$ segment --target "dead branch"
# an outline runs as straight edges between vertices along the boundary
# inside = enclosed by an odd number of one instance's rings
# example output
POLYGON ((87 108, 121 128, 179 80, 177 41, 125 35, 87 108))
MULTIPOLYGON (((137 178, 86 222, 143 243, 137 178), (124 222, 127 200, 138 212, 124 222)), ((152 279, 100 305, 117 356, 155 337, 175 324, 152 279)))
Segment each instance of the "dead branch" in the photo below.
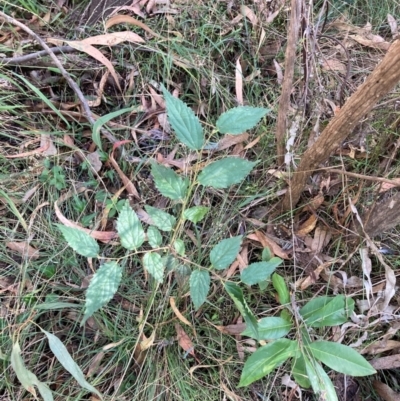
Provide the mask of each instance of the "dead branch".
POLYGON ((290 95, 292 88, 296 55, 296 49, 298 38, 300 23, 300 11, 301 1, 297 0, 291 0, 291 15, 288 33, 288 39, 285 57, 285 72, 279 104, 276 132, 275 137, 276 135, 278 162, 279 165, 283 164, 285 151, 285 140, 287 124, 287 116, 289 108, 290 99, 290 95))
POLYGON ((331 121, 314 144, 306 151, 302 157, 298 168, 290 182, 289 189, 280 205, 283 212, 287 211, 296 205, 306 184, 307 180, 313 172, 320 164, 325 162, 334 151, 339 147, 341 143, 354 129, 359 122, 374 106, 384 96, 400 81, 400 40, 396 40, 390 47, 384 58, 367 79, 347 101, 339 113, 331 121))

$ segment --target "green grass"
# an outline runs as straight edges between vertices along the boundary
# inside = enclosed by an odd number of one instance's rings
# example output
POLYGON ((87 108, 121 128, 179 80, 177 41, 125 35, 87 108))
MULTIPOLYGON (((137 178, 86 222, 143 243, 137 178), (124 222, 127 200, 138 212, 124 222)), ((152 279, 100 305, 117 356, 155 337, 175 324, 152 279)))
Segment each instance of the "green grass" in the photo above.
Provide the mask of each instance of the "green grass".
MULTIPOLYGON (((18 77, 31 78, 25 70, 3 68, 1 74, 14 84, 0 84, 1 147, 0 164, 0 190, 6 193, 14 204, 0 202, 1 229, 0 256, 1 313, 0 324, 0 362, 5 374, 0 389, 11 400, 27 399, 28 395, 22 388, 10 366, 11 345, 18 340, 26 366, 43 381, 48 382, 57 400, 83 400, 89 397, 59 364, 50 351, 38 326, 60 337, 85 374, 92 368, 94 373, 87 379, 110 400, 224 400, 226 388, 244 400, 284 399, 281 377, 290 371, 290 366, 283 366, 264 379, 247 388, 237 388, 244 361, 239 358, 236 338, 220 333, 215 326, 231 324, 240 316, 218 280, 213 280, 212 295, 198 313, 188 298, 187 274, 171 275, 156 289, 144 276, 139 256, 131 257, 120 246, 102 245, 103 257, 122 258, 124 267, 122 283, 114 299, 92 317, 84 328, 80 327, 85 291, 92 273, 87 260, 71 251, 55 226, 54 203, 69 189, 74 195, 59 206, 69 220, 89 225, 99 221, 104 205, 96 196, 101 192, 112 196, 121 186, 121 181, 109 166, 104 167, 99 176, 84 168, 74 159, 73 151, 62 143, 64 135, 70 135, 78 148, 87 152, 91 141, 90 126, 77 120, 69 121, 70 129, 58 117, 31 107, 42 99, 18 77), (37 155, 16 159, 5 159, 6 155, 18 153, 21 145, 38 137, 38 132, 50 133, 59 152, 56 156, 44 157, 37 155), (176 340, 175 324, 179 322, 169 306, 169 296, 176 298, 178 308, 193 325, 197 335, 187 326, 183 326, 192 341, 201 366, 190 372, 198 363, 185 353, 176 340), (6 247, 6 241, 27 241, 40 251, 40 258, 26 260, 6 247), (142 340, 139 326, 141 313, 145 315, 144 334, 149 338, 156 331, 155 341, 139 364, 135 363, 134 352, 142 340), (94 369, 93 360, 104 352, 98 368, 94 369), (22 203, 23 196, 35 186, 34 194, 22 203), (84 186, 86 191, 78 194, 78 189, 84 186)), ((260 137, 260 141, 245 153, 248 159, 260 161, 253 173, 240 185, 226 192, 211 190, 196 191, 193 201, 211 206, 211 213, 194 234, 200 238, 202 247, 198 249, 184 230, 180 233, 194 262, 200 265, 206 261, 210 249, 222 238, 267 228, 271 207, 278 200, 276 193, 287 185, 267 172, 276 166, 274 133, 280 89, 274 78, 264 74, 267 61, 257 50, 259 37, 247 19, 231 27, 230 22, 238 13, 238 8, 228 11, 224 2, 206 2, 180 6, 172 27, 162 15, 143 21, 167 40, 149 38, 143 48, 124 43, 115 48, 103 48, 108 57, 116 62, 116 69, 125 84, 131 71, 135 70, 131 92, 122 97, 112 83, 106 85, 103 102, 92 111, 100 116, 126 107, 141 106, 143 99, 149 102, 149 83, 163 83, 170 89, 179 88, 180 98, 196 110, 202 110, 199 116, 210 134, 216 119, 223 111, 235 106, 235 64, 238 57, 243 61, 245 77, 259 69, 262 73, 243 86, 245 104, 272 109, 270 115, 251 134, 251 140, 260 137), (262 227, 252 219, 260 208, 266 208, 267 214, 261 219, 262 227), (173 62, 179 57, 195 67, 182 67, 173 62)), ((351 2, 332 2, 329 19, 345 14, 357 26, 371 21, 374 31, 387 35, 386 14, 400 15, 399 3, 394 1, 355 0, 351 2)), ((397 139, 397 134, 385 126, 385 110, 374 115, 373 130, 367 138, 368 159, 346 160, 346 168, 362 174, 374 174, 389 144, 397 139)), ((125 161, 123 157, 117 160, 126 175, 138 181, 144 204, 155 205, 159 199, 147 165, 125 161)), ((124 146, 127 155, 142 158, 153 157, 158 151, 165 156, 175 148, 177 140, 161 141, 150 138, 124 146)), ((332 193, 317 214, 337 230, 341 229, 332 217, 333 204, 341 205, 340 213, 344 213, 348 197, 354 198, 359 188, 346 183, 337 193, 332 193)), ((272 290, 260 291, 253 287, 245 292, 250 306, 258 317, 275 315, 279 309, 272 290)), ((85 93, 93 95, 93 81, 98 82, 105 70, 82 52, 79 57, 88 64, 89 76, 80 67, 69 70, 85 93)), ((29 12, 42 16, 49 10, 40 2, 19 0, 16 4, 2 2, 2 9, 27 23, 29 12)), ((141 130, 152 130, 156 120, 143 120, 148 116, 140 112, 116 121, 129 127, 140 123, 141 130)), ((267 39, 286 36, 286 10, 273 23, 265 27, 267 39)), ((349 255, 350 247, 344 236, 336 235, 326 252, 332 257, 349 255)), ((50 36, 72 37, 70 24, 62 14, 47 30, 50 36)), ((303 274, 296 261, 288 261, 279 271, 291 284, 303 274)), ((62 102, 73 101, 75 97, 63 81, 51 88, 62 102)), ((398 390, 396 372, 383 371, 376 377, 398 390)), ((359 381, 364 399, 377 400, 368 378, 359 381)), ((299 302, 312 298, 321 285, 321 280, 299 296, 299 302)), ((343 267, 349 275, 363 276, 357 260, 343 267)), ((249 261, 259 260, 262 249, 253 243, 249 243, 249 261)), ((133 139, 130 130, 111 129, 117 139, 133 139)), ((356 64, 357 80, 364 79, 371 68, 356 64)), ((372 329, 368 341, 372 341, 388 327, 383 324, 372 329)), ((373 187, 363 189, 362 199, 365 203, 373 197, 373 187)), ((357 58, 377 57, 364 48, 358 48, 357 58)), ((98 25, 80 36, 103 34, 102 26, 98 25)), ((355 341, 360 333, 352 334, 345 339, 345 344, 355 341)), ((307 145, 305 136, 296 148, 298 153, 307 145)), ((399 167, 395 164, 388 173, 396 178, 399 167)), ((276 56, 277 62, 284 63, 284 53, 282 49, 276 56)), ((20 152, 29 151, 41 146, 36 142, 20 152)), ((314 400, 315 396, 305 390, 303 399, 314 400)), ((188 155, 178 146, 176 158, 188 155)), ((41 90, 46 98, 50 97, 46 84, 41 90)), ((106 153, 110 153, 110 144, 103 138, 106 153)), ((376 264, 374 274, 382 273, 383 267, 376 264)), ((113 230, 114 219, 110 219, 106 229, 113 230)), ((303 201, 308 203, 312 196, 305 193, 303 201)), ((142 30, 132 27, 139 35, 146 36, 142 30)), ((2 50, 8 57, 12 54, 9 48, 2 50)), ((303 79, 299 68, 296 79, 303 79)), ((112 30, 126 30, 122 25, 112 30)), ((341 156, 331 161, 341 163, 341 156)), ((31 46, 26 52, 39 50, 31 46)), ((310 130, 311 122, 303 128, 310 130)), ((395 232, 390 238, 398 240, 395 232)), ((271 218, 271 225, 279 218, 271 218)), ((317 335, 328 336, 326 331, 317 335)))

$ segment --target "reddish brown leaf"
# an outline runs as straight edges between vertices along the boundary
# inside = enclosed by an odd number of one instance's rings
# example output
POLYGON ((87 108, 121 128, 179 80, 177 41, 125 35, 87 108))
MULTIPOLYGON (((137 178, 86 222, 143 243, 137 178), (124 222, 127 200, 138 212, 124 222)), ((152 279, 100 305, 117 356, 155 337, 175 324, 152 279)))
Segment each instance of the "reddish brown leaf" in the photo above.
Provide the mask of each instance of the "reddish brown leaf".
POLYGON ((95 239, 99 240, 106 243, 118 237, 117 232, 111 231, 97 231, 84 228, 77 223, 75 223, 67 219, 61 212, 56 201, 54 205, 56 215, 60 222, 66 226, 75 228, 81 230, 85 232, 95 239))
POLYGON ((187 334, 180 325, 181 324, 177 323, 176 322, 175 327, 177 333, 177 337, 178 343, 183 350, 188 354, 192 355, 196 360, 196 361, 200 363, 200 362, 197 358, 194 351, 194 346, 191 340, 187 334))
POLYGON ((273 254, 278 256, 284 259, 291 259, 291 258, 287 252, 283 251, 281 247, 272 240, 267 234, 260 231, 257 231, 252 234, 248 235, 247 238, 253 240, 260 242, 263 247, 265 248, 269 248, 272 252, 273 254))
POLYGON ((379 381, 375 380, 373 382, 373 386, 376 391, 380 397, 382 397, 384 401, 400 401, 400 394, 391 389, 389 386, 379 381))

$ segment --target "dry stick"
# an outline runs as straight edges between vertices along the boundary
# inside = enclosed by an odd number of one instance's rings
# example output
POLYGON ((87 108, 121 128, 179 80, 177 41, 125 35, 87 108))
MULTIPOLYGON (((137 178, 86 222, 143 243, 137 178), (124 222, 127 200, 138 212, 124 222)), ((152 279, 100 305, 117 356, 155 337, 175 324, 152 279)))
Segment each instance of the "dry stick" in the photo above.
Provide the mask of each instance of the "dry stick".
MULTIPOLYGON (((90 108, 83 94, 78 86, 68 73, 64 68, 59 60, 48 45, 34 32, 24 24, 9 16, 1 11, 0 12, 0 17, 2 17, 11 24, 19 27, 26 32, 36 40, 43 48, 49 55, 53 61, 60 71, 62 75, 79 99, 85 112, 87 118, 91 125, 95 125, 95 121, 92 116, 90 108)), ((102 130, 102 134, 106 136, 112 143, 117 142, 113 135, 106 131, 102 130)))
POLYGON ((326 171, 330 173, 334 173, 346 175, 350 177, 358 178, 366 180, 371 181, 390 184, 394 187, 396 187, 400 186, 400 182, 395 180, 396 179, 390 179, 386 178, 369 176, 361 174, 350 172, 343 170, 335 169, 331 168, 324 169, 324 171, 326 171))
POLYGON ((282 87, 282 92, 280 97, 278 114, 276 132, 277 151, 278 159, 278 164, 281 165, 284 163, 285 147, 285 140, 287 128, 287 116, 289 108, 290 99, 290 95, 292 88, 294 73, 294 69, 296 54, 296 49, 300 24, 300 11, 301 1, 297 0, 291 0, 291 15, 289 27, 288 39, 285 57, 285 72, 282 87))
POLYGON ((384 58, 367 79, 347 101, 339 113, 331 121, 314 144, 303 154, 299 165, 291 180, 289 190, 286 194, 280 206, 282 212, 288 211, 296 205, 306 184, 308 178, 314 170, 318 168, 320 164, 325 162, 334 151, 339 147, 341 143, 355 128, 359 122, 374 106, 379 100, 395 87, 400 80, 400 40, 396 40, 391 46, 384 58))

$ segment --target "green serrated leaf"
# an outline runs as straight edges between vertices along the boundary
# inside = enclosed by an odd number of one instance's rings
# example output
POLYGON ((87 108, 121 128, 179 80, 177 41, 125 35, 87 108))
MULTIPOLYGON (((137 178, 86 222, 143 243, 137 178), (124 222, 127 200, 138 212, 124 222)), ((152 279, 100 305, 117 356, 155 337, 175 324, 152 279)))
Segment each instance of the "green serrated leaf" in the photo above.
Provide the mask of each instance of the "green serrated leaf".
POLYGON ((210 287, 210 275, 208 271, 204 270, 194 270, 190 276, 190 294, 191 298, 196 310, 198 310, 205 301, 207 297, 210 287))
POLYGON ((196 224, 200 221, 202 220, 209 210, 209 207, 200 206, 196 206, 185 210, 183 214, 184 218, 196 224))
POLYGON ((42 331, 46 336, 48 340, 50 348, 54 355, 60 363, 75 379, 81 387, 97 395, 101 399, 103 399, 101 393, 97 389, 87 382, 83 373, 79 366, 78 366, 69 353, 67 349, 58 337, 42 329, 42 331))
POLYGON ((210 255, 210 261, 214 268, 218 270, 222 270, 227 268, 236 258, 240 250, 242 236, 237 236, 231 238, 225 239, 221 241, 211 250, 210 255))
POLYGON ((151 247, 153 248, 157 248, 161 246, 162 242, 162 236, 159 230, 154 226, 150 226, 147 231, 147 235, 148 241, 151 247))
POLYGON ((35 374, 26 368, 26 367, 21 356, 21 350, 19 344, 15 343, 13 346, 10 361, 11 359, 11 365, 16 374, 17 377, 22 386, 30 393, 36 397, 34 386, 37 386, 40 393, 45 401, 53 401, 52 393, 45 383, 40 382, 35 374))
POLYGON ((142 245, 145 240, 145 233, 142 226, 141 222, 136 214, 130 206, 128 201, 126 200, 122 207, 118 217, 117 224, 117 230, 120 237, 121 245, 125 248, 129 250, 136 250, 142 245))
POLYGON ((248 266, 242 270, 241 274, 241 278, 242 282, 250 286, 256 284, 260 283, 270 278, 271 274, 275 271, 276 267, 279 266, 282 262, 281 258, 275 257, 266 262, 259 262, 253 263, 248 266))
POLYGON ((310 327, 324 327, 340 325, 346 322, 351 314, 354 310, 354 300, 343 295, 338 295, 334 297, 324 296, 315 298, 310 301, 304 306, 299 311, 303 318, 306 325, 310 327))
POLYGON ((81 325, 98 310, 109 302, 117 291, 122 277, 122 267, 116 262, 112 261, 103 264, 96 272, 91 280, 88 288, 86 294, 85 313, 81 325))
POLYGON ((149 273, 157 282, 162 283, 163 281, 165 266, 160 255, 157 253, 153 252, 149 252, 144 255, 143 259, 143 263, 144 267, 149 273))
POLYGON ((243 293, 239 286, 233 283, 226 282, 224 286, 226 290, 234 302, 239 311, 245 320, 246 324, 246 330, 249 330, 250 336, 253 338, 258 339, 258 324, 252 312, 248 306, 243 296, 243 293))
POLYGON ((92 130, 92 137, 93 141, 98 147, 100 151, 103 151, 100 133, 102 126, 111 120, 125 113, 131 112, 135 109, 131 107, 112 112, 107 114, 97 119, 93 125, 92 130))
POLYGON ((162 231, 166 231, 167 232, 171 231, 174 227, 176 222, 176 218, 168 213, 165 212, 157 208, 151 206, 145 205, 145 209, 151 218, 155 226, 162 231))
POLYGON ((183 102, 179 99, 173 96, 163 87, 162 88, 167 110, 168 120, 171 126, 175 132, 179 140, 188 147, 193 150, 201 150, 205 142, 203 130, 198 119, 192 110, 183 102))
POLYGON ((213 162, 204 168, 199 175, 198 178, 199 183, 205 186, 209 186, 218 189, 228 188, 229 186, 240 183, 250 172, 257 162, 251 162, 247 160, 236 157, 226 157, 226 158, 213 162))
POLYGON ((275 272, 272 277, 272 283, 276 291, 278 292, 279 302, 283 305, 290 303, 290 294, 284 279, 279 275, 275 272))
MULTIPOLYGON (((259 320, 258 325, 258 340, 273 340, 278 339, 285 336, 291 330, 293 326, 291 322, 287 320, 280 317, 267 317, 259 320)), ((252 337, 251 331, 247 328, 241 335, 245 336, 252 337)))
POLYGON ((268 247, 264 247, 262 253, 261 260, 264 261, 268 262, 271 258, 272 260, 273 255, 271 251, 268 247))
POLYGON ((172 200, 181 200, 186 197, 189 181, 187 178, 182 178, 175 172, 170 168, 161 165, 153 161, 151 167, 151 172, 154 179, 155 185, 162 195, 172 200))
POLYGON ((269 109, 252 107, 248 106, 243 106, 239 107, 233 108, 222 114, 218 119, 216 123, 217 128, 219 132, 224 133, 228 133, 233 135, 242 133, 252 128, 270 111, 269 109))
POLYGON ((312 388, 316 394, 323 396, 324 401, 338 401, 337 395, 333 384, 324 370, 319 364, 314 361, 310 361, 304 354, 304 358, 306 369, 307 375, 311 384, 312 388))
POLYGON ((293 359, 291 372, 297 384, 304 388, 310 388, 311 384, 309 379, 307 375, 307 372, 304 359, 304 357, 302 354, 297 358, 293 359))
POLYGON ((100 251, 99 246, 95 239, 83 231, 75 228, 69 227, 60 224, 56 224, 58 228, 62 233, 69 246, 76 252, 81 255, 87 257, 97 257, 100 251))
POLYGON ((178 255, 183 256, 185 255, 185 245, 183 240, 179 239, 176 239, 174 243, 174 248, 178 255))
POLYGON ((376 370, 367 362, 365 358, 361 356, 358 352, 351 348, 342 344, 328 341, 321 340, 313 342, 307 346, 307 348, 315 358, 322 362, 329 367, 334 370, 341 373, 352 376, 365 376, 375 374, 376 370))
POLYGON ((247 386, 270 373, 277 367, 284 363, 288 358, 292 357, 297 353, 298 345, 297 341, 293 341, 288 339, 279 339, 256 350, 247 360, 242 371, 239 387, 247 386))

